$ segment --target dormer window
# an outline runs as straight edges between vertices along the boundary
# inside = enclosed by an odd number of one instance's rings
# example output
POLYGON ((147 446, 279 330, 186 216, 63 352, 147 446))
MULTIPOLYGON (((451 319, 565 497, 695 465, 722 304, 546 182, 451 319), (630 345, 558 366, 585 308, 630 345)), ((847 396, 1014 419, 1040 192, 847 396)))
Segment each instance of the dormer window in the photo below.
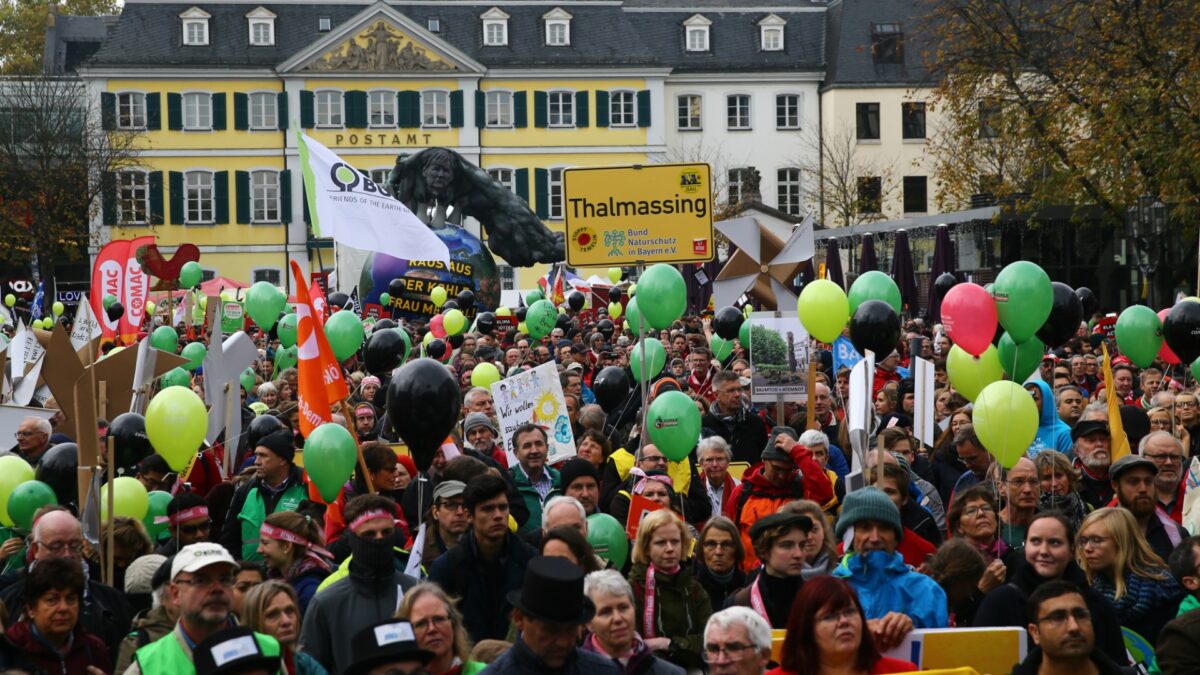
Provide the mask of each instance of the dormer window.
POLYGON ((212 15, 197 7, 192 7, 180 15, 182 20, 183 38, 183 44, 189 46, 203 46, 209 44, 209 20, 212 15))
POLYGON ((570 21, 573 16, 560 8, 556 8, 542 16, 545 24, 545 41, 547 46, 570 46, 570 21))
POLYGON ((276 15, 272 12, 260 6, 246 15, 248 21, 250 46, 273 46, 275 42, 274 28, 276 15))
POLYGON ((777 15, 771 14, 758 22, 760 29, 760 42, 762 51, 784 51, 784 28, 787 22, 777 15))
POLYGON ((710 28, 712 21, 697 13, 684 22, 685 34, 685 49, 689 52, 710 52, 710 28))
POLYGON ((494 7, 480 16, 483 22, 483 45, 488 46, 506 46, 508 42, 508 23, 509 15, 498 8, 494 7))
POLYGON ((318 32, 329 32, 331 29, 331 17, 327 16, 320 16, 318 19, 318 32))

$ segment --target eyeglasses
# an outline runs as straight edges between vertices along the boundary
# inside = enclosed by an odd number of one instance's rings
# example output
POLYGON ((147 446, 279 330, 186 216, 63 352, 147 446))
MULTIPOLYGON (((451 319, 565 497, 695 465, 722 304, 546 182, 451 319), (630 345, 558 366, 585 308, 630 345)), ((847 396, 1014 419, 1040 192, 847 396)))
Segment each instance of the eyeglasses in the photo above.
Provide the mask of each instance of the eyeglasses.
POLYGON ((1110 540, 1110 537, 1095 535, 1097 536, 1079 536, 1079 544, 1081 548, 1086 548, 1090 546, 1099 546, 1110 540))
POLYGON ((994 508, 991 505, 985 504, 983 505, 971 507, 964 509, 963 516, 971 518, 976 517, 982 514, 994 514, 995 512, 994 508))
POLYGON ((219 585, 223 587, 233 587, 235 580, 234 575, 225 575, 217 577, 193 577, 189 579, 175 579, 173 583, 189 585, 195 588, 202 588, 214 585, 219 585))
POLYGON ((61 555, 65 552, 69 552, 75 554, 81 553, 83 549, 83 543, 80 539, 73 541, 63 541, 50 543, 38 542, 39 546, 49 551, 54 555, 61 555))
POLYGON ((181 525, 179 528, 181 534, 188 535, 194 535, 203 532, 208 532, 211 528, 211 521, 205 521, 207 522, 193 525, 181 525))
POLYGON ((1193 401, 1179 401, 1177 400, 1174 405, 1178 408, 1192 408, 1197 406, 1197 402, 1193 401))
POLYGON ((466 511, 468 510, 465 503, 456 501, 454 502, 440 502, 437 507, 457 512, 458 511, 466 511))
POLYGON ((667 463, 665 456, 643 456, 641 460, 643 462, 653 463, 656 464, 660 463, 665 464, 667 463))
POLYGON ((1175 454, 1168 454, 1165 453, 1161 454, 1144 454, 1145 457, 1155 462, 1159 462, 1182 463, 1183 459, 1181 455, 1175 454))
POLYGON ((13 434, 14 438, 18 438, 27 437, 38 435, 45 435, 44 432, 39 431, 35 430, 31 431, 23 431, 19 430, 13 434))
POLYGON ((1073 618, 1078 624, 1091 623, 1091 615, 1089 611, 1086 607, 1078 607, 1071 610, 1062 609, 1051 612, 1044 616, 1037 619, 1037 623, 1048 623, 1059 628, 1067 623, 1068 619, 1073 618))
POLYGON ((703 657, 706 662, 710 662, 719 658, 722 652, 726 658, 731 661, 740 661, 743 657, 746 651, 753 648, 755 646, 739 643, 730 643, 725 645, 715 644, 704 645, 703 657))
POLYGON ((412 626, 416 632, 423 632, 431 628, 444 626, 450 624, 452 618, 447 615, 435 615, 413 623, 412 626))
POLYGON ((818 615, 816 618, 818 622, 825 623, 835 623, 843 619, 851 620, 859 616, 859 611, 857 607, 852 606, 848 606, 840 610, 818 615))

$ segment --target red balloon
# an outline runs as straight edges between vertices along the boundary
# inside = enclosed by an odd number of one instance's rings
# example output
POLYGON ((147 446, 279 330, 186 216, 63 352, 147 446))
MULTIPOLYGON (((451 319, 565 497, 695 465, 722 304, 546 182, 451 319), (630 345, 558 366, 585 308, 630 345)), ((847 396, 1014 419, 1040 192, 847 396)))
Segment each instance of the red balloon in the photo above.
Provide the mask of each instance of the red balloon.
MULTIPOLYGON (((1168 345, 1165 338, 1157 356, 1171 365, 1178 365, 1182 361, 1168 345)), ((1172 308, 1168 307, 1161 310, 1157 313, 1160 321, 1164 321, 1172 308)))
POLYGON ((973 356, 979 357, 990 346, 995 335, 998 319, 997 310, 994 300, 984 288, 974 283, 958 283, 946 293, 941 306, 941 320, 946 333, 954 343, 973 356))
POLYGON ((446 338, 447 334, 443 324, 444 320, 444 315, 438 314, 431 318, 429 325, 429 329, 436 338, 446 338))

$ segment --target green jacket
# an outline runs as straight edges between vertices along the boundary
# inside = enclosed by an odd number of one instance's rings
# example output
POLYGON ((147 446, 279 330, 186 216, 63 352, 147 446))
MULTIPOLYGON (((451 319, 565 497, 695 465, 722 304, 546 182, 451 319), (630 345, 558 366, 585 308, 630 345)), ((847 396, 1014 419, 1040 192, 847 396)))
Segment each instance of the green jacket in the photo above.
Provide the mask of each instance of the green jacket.
MULTIPOLYGON (((178 623, 175 629, 163 637, 137 650, 134 663, 125 671, 125 675, 196 675, 192 651, 188 646, 178 623)), ((255 632, 255 638, 264 654, 268 656, 278 656, 281 648, 275 638, 255 632)))
MULTIPOLYGON (((680 572, 669 579, 660 574, 656 575, 655 612, 654 637, 668 637, 671 641, 669 649, 656 655, 687 670, 704 670, 705 666, 702 656, 703 638, 705 626, 712 613, 711 599, 700 583, 693 578, 690 564, 682 564, 680 572)), ((630 573, 630 579, 637 605, 637 625, 640 636, 647 637, 644 623, 646 563, 635 563, 630 573)))
POLYGON ((530 482, 528 477, 518 463, 509 470, 512 480, 521 496, 530 514, 528 519, 518 532, 524 534, 540 530, 542 521, 542 505, 551 498, 560 494, 560 473, 547 465, 543 470, 550 476, 552 487, 543 501, 530 482))
MULTIPOLYGON (((267 515, 266 505, 258 487, 253 487, 249 492, 238 517, 241 527, 241 559, 247 561, 261 561, 262 557, 257 551, 260 537, 259 533, 267 515)), ((287 487, 280 496, 272 512, 285 511, 295 511, 303 500, 307 499, 307 486, 303 484, 292 484, 287 487)))

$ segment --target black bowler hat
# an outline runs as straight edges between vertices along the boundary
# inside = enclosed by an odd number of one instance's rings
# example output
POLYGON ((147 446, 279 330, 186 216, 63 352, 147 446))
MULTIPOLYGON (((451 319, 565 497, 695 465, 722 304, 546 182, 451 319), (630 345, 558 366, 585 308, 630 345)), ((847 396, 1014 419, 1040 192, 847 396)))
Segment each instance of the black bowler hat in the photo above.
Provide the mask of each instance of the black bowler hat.
POLYGON ((530 561, 526 569, 522 589, 509 592, 507 597, 510 603, 524 614, 536 619, 562 625, 581 625, 591 620, 595 613, 595 606, 584 594, 584 573, 578 566, 561 557, 539 556, 530 561))
POLYGON ((390 618, 370 625, 358 632, 352 639, 352 650, 355 660, 343 671, 343 675, 364 675, 379 666, 400 661, 414 660, 426 665, 433 657, 433 654, 418 647, 413 627, 408 621, 390 618))
POLYGON ((219 631, 197 645, 193 651, 194 668, 198 675, 235 675, 263 670, 274 672, 280 668, 280 648, 278 643, 273 637, 255 633, 247 627, 233 627, 219 631))

